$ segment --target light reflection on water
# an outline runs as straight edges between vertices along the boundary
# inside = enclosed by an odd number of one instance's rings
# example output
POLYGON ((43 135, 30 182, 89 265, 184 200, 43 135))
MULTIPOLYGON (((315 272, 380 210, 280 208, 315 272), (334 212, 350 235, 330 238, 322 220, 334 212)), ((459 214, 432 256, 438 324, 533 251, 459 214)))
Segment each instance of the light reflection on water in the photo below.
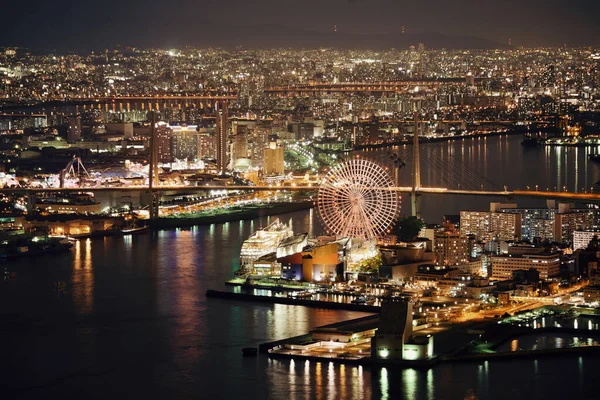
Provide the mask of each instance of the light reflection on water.
MULTIPOLYGON (((10 371, 0 377, 0 386, 15 390, 31 390, 29 398, 51 398, 57 392, 67 398, 79 398, 81 393, 93 393, 96 398, 179 398, 183 397, 268 399, 291 398, 290 392, 298 399, 329 398, 359 399, 400 398, 462 398, 471 392, 482 398, 493 398, 495 393, 505 393, 506 379, 487 379, 492 376, 509 376, 522 395, 513 398, 552 398, 573 395, 577 388, 555 387, 557 381, 581 382, 580 393, 596 393, 591 377, 600 366, 600 360, 583 356, 586 369, 580 368, 578 359, 563 358, 558 365, 552 358, 539 359, 539 374, 532 378, 531 360, 474 364, 442 364, 429 371, 370 367, 310 362, 297 359, 291 367, 291 361, 270 360, 266 357, 242 358, 240 349, 306 333, 312 328, 365 315, 357 313, 268 304, 249 303, 205 298, 206 289, 225 289, 223 282, 231 277, 238 261, 240 244, 252 231, 251 226, 266 226, 264 218, 254 223, 230 224, 227 236, 219 224, 191 229, 167 230, 133 236, 129 239, 111 238, 78 242, 71 255, 54 258, 43 267, 39 260, 25 259, 18 262, 15 278, 0 284, 0 339, 11 346, 0 346, 0 359, 12 361, 10 371), (67 292, 58 299, 52 285, 58 281, 66 282, 67 292)), ((306 231, 309 212, 293 213, 295 229, 306 231)))
POLYGON ((583 334, 561 333, 558 332, 554 333, 540 333, 523 335, 499 346, 496 351, 501 352, 512 351, 510 352, 536 350, 555 349, 575 347, 581 345, 589 346, 598 344, 600 335, 588 336, 583 334))

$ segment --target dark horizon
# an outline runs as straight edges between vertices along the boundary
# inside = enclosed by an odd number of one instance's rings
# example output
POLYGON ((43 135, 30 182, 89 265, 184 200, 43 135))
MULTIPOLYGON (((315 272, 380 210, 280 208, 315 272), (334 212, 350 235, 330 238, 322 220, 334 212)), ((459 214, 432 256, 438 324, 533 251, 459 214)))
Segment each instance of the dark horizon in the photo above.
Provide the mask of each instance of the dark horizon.
POLYGON ((560 0, 530 0, 524 3, 516 0, 457 0, 453 2, 438 0, 411 3, 388 0, 331 0, 324 4, 318 1, 260 0, 249 2, 238 0, 202 3, 189 0, 165 3, 154 0, 145 1, 137 0, 96 2, 84 1, 74 4, 64 0, 50 2, 32 1, 6 5, 3 37, 0 46, 27 48, 35 52, 89 51, 114 47, 173 48, 192 47, 255 48, 288 47, 396 48, 400 49, 423 42, 427 48, 507 48, 510 42, 514 47, 579 47, 600 45, 600 25, 594 20, 600 11, 600 3, 592 0, 576 0, 568 4, 560 0))

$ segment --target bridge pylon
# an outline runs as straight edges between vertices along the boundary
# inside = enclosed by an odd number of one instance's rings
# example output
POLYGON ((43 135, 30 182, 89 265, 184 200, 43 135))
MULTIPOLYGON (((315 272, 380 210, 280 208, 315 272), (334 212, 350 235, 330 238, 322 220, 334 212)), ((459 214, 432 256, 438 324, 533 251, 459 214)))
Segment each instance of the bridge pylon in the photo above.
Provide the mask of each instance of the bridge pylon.
POLYGON ((420 160, 419 156, 420 152, 419 147, 419 123, 418 114, 416 111, 414 114, 414 124, 413 147, 413 177, 412 181, 411 202, 411 206, 412 216, 419 218, 421 218, 420 207, 419 195, 418 190, 421 184, 420 177, 420 160))

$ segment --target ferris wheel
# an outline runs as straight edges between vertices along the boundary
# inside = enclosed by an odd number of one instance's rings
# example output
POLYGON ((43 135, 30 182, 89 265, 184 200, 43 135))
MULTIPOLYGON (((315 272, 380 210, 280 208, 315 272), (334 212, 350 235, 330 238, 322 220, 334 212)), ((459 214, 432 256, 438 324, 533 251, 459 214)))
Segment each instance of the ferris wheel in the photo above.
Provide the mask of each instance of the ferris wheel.
POLYGON ((367 240, 381 235, 389 227, 396 217, 400 207, 400 201, 396 191, 392 190, 394 183, 386 171, 376 163, 363 159, 351 159, 334 167, 325 177, 320 185, 317 198, 317 210, 324 227, 329 233, 347 237, 367 240))

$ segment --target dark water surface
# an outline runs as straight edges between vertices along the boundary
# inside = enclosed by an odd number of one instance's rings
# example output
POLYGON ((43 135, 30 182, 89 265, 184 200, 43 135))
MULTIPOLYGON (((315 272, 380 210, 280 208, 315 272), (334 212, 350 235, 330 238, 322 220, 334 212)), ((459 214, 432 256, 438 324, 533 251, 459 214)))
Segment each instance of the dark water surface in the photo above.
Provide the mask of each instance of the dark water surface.
MULTIPOLYGON (((485 190, 503 190, 504 186, 509 190, 536 190, 540 190, 582 192, 588 191, 600 192, 600 186, 595 184, 600 180, 600 163, 589 160, 588 155, 600 153, 600 146, 592 147, 526 147, 521 145, 522 135, 503 135, 442 142, 421 144, 421 186, 426 187, 443 187, 455 189, 478 190, 484 177, 490 184, 483 185, 485 190)), ((439 222, 444 214, 458 214, 460 210, 488 210, 490 201, 507 202, 506 197, 479 197, 422 195, 421 200, 422 214, 427 222, 439 222)), ((395 170, 390 155, 396 153, 406 160, 406 166, 398 170, 398 181, 400 186, 412 186, 412 145, 386 149, 366 150, 356 153, 387 166, 391 172, 395 170)), ((509 199, 522 207, 546 207, 544 199, 517 198, 509 199)), ((403 194, 403 204, 401 213, 406 216, 411 214, 410 196, 403 194)))
MULTIPOLYGON (((265 357, 241 358, 241 348, 305 333, 313 327, 364 315, 360 313, 320 310, 281 305, 264 305, 205 298, 206 289, 221 289, 237 268, 240 244, 256 229, 269 223, 266 217, 258 220, 154 232, 131 237, 81 240, 70 254, 25 259, 0 265, 0 271, 8 270, 8 278, 0 282, 0 398, 61 399, 183 398, 198 399, 380 399, 460 399, 473 395, 482 399, 517 399, 598 398, 596 374, 600 367, 600 360, 592 356, 582 356, 440 365, 429 371, 389 368, 371 368, 299 361, 272 361, 265 357)), ((570 182, 576 164, 582 180, 589 184, 598 176, 597 167, 570 158, 575 149, 566 149, 558 170, 538 175, 539 180, 552 178, 568 164, 566 182, 570 182)), ((464 202, 475 208, 486 209, 488 200, 450 200, 439 198, 426 203, 426 219, 436 221, 443 213, 458 212, 464 202)), ((284 222, 292 221, 296 232, 321 232, 313 212, 306 211, 282 216, 284 222)), ((532 166, 521 165, 525 160, 501 165, 514 171, 546 170, 546 165, 530 161, 532 166)), ((557 168, 557 156, 545 149, 534 149, 534 156, 557 168)), ((507 140, 509 153, 523 151, 515 139, 497 139, 501 146, 507 140)), ((519 182, 529 182, 523 172, 519 182)))

